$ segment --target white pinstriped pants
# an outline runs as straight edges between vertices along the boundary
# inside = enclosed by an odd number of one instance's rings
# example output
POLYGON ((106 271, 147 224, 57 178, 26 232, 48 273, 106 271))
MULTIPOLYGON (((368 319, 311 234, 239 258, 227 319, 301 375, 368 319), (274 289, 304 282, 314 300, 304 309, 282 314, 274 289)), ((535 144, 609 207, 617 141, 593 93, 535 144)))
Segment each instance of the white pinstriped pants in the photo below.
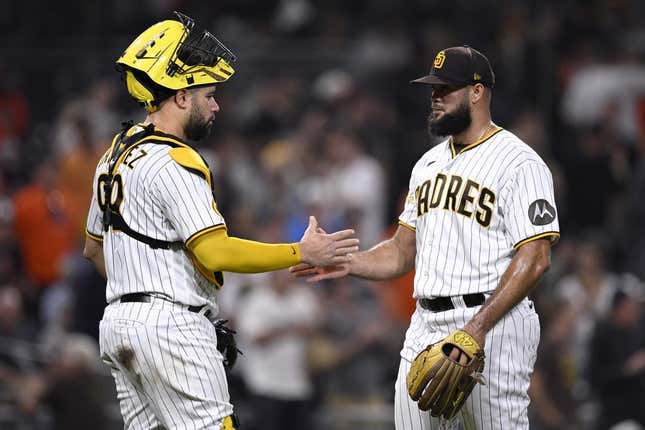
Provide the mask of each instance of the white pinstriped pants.
POLYGON ((216 335, 214 326, 205 316, 189 311, 182 306, 154 298, 151 303, 115 303, 107 306, 100 327, 100 346, 102 358, 110 367, 116 384, 117 394, 126 430, 135 429, 206 429, 213 430, 221 428, 223 419, 233 413, 221 354, 216 348, 216 335))
MULTIPOLYGON (((531 302, 525 299, 503 318, 486 336, 485 349, 485 366, 484 373, 486 385, 477 384, 475 388, 459 413, 451 422, 432 417, 429 413, 419 410, 417 403, 411 400, 407 392, 406 377, 411 362, 402 357, 395 387, 395 430, 441 430, 458 428, 459 421, 465 430, 512 430, 529 429, 527 410, 530 400, 527 393, 536 357, 540 333, 539 320, 531 302)), ((479 307, 469 308, 461 307, 453 310, 436 313, 420 310, 426 328, 427 344, 438 342, 456 329, 461 328, 471 319, 479 307)))

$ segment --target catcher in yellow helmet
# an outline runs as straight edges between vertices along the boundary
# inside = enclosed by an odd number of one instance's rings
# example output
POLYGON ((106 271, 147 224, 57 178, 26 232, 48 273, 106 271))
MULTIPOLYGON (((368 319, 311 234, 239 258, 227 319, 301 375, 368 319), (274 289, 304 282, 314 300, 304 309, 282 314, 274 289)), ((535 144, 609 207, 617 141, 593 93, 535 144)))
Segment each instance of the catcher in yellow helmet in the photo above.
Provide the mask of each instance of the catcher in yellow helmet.
POLYGON ((230 65, 236 60, 235 55, 207 30, 195 31, 194 20, 176 11, 177 20, 166 20, 153 25, 138 36, 128 47, 117 61, 118 69, 122 71, 124 80, 128 91, 132 97, 145 107, 148 112, 155 112, 162 101, 170 96, 177 90, 221 83, 229 79, 235 71, 230 65))
POLYGON ((229 394, 225 370, 234 364, 237 352, 233 335, 218 319, 218 291, 223 285, 223 271, 253 273, 284 269, 301 261, 318 267, 348 262, 347 254, 359 250, 352 230, 328 234, 319 232, 314 216, 299 243, 269 244, 231 237, 214 198, 212 175, 204 159, 188 142, 199 140, 207 135, 219 109, 215 96, 216 85, 230 78, 235 56, 208 31, 195 29, 194 20, 176 12, 177 20, 167 20, 153 25, 135 39, 117 61, 128 91, 149 112, 144 122, 128 124, 114 139, 110 148, 98 163, 94 180, 94 193, 88 216, 84 254, 107 279, 106 294, 107 305, 100 327, 101 358, 109 365, 116 384, 125 429, 237 429, 229 394))

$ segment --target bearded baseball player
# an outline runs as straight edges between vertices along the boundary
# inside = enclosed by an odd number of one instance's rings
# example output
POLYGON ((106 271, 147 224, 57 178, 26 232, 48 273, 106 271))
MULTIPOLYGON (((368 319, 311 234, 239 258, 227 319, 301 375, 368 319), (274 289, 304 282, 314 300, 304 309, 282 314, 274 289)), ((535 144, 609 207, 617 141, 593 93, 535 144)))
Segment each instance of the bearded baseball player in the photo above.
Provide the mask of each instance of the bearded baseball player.
POLYGON ((395 424, 397 430, 425 430, 457 427, 459 421, 465 429, 528 429, 528 389, 539 339, 540 329, 538 317, 527 295, 550 266, 550 248, 559 236, 551 173, 541 158, 515 135, 491 122, 490 105, 495 79, 488 58, 469 46, 447 48, 437 54, 429 74, 412 82, 430 86, 432 107, 428 125, 432 134, 450 137, 426 152, 413 168, 406 203, 394 236, 369 250, 352 254, 348 263, 326 267, 312 267, 303 263, 291 269, 297 276, 310 276, 309 281, 337 278, 348 274, 372 280, 392 279, 415 269, 414 294, 417 306, 406 334, 395 390, 395 424))
POLYGON ((126 125, 98 164, 94 180, 94 194, 89 211, 84 253, 107 278, 106 298, 108 303, 100 327, 100 345, 102 358, 111 368, 126 429, 237 429, 229 396, 224 366, 234 363, 236 349, 229 332, 216 320, 218 291, 223 285, 222 271, 250 273, 282 269, 301 262, 317 265, 339 264, 348 261, 347 253, 359 250, 351 229, 328 235, 318 232, 315 218, 311 217, 309 227, 299 243, 267 244, 230 237, 214 198, 212 176, 203 158, 188 142, 199 140, 207 135, 219 109, 214 95, 217 85, 229 79, 233 72, 234 55, 208 31, 196 29, 193 19, 178 13, 175 20, 167 20, 153 25, 136 38, 116 62, 129 94, 148 111, 144 123, 126 125))

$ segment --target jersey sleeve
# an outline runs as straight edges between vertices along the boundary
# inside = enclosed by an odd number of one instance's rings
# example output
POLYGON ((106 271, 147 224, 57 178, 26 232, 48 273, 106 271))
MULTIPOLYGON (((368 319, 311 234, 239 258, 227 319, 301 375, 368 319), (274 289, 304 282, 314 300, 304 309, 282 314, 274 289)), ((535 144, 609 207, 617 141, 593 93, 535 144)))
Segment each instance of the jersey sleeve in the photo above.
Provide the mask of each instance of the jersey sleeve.
POLYGON ((411 229, 412 230, 416 230, 417 211, 417 207, 416 184, 415 177, 416 165, 412 172, 410 180, 408 193, 406 197, 403 210, 399 217, 399 224, 411 229))
POLYGON ((529 160, 521 164, 513 173, 502 190, 500 198, 500 205, 504 215, 506 231, 515 249, 530 241, 542 238, 549 238, 553 244, 560 237, 557 211, 554 196, 552 175, 545 163, 540 160, 529 160))
POLYGON ((225 228, 225 221, 217 209, 213 194, 207 181, 200 175, 192 172, 174 162, 170 162, 164 166, 154 178, 152 186, 156 197, 164 213, 183 241, 187 243, 205 233, 221 228, 225 228))
POLYGON ((98 174, 95 174, 93 182, 93 192, 86 223, 86 235, 98 241, 103 241, 103 230, 102 219, 103 213, 99 206, 97 192, 98 188, 97 181, 98 174))

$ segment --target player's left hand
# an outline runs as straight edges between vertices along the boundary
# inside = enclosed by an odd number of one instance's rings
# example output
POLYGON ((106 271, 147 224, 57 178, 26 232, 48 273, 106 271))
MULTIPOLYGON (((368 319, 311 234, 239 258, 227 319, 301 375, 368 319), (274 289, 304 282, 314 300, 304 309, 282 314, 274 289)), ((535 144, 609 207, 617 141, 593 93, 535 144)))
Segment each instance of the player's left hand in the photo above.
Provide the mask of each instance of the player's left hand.
POLYGON ((430 345, 415 358, 407 375, 406 382, 411 399, 418 402, 419 410, 430 411, 432 416, 441 416, 446 419, 452 419, 461 408, 477 383, 485 383, 481 374, 484 368, 484 352, 480 345, 466 332, 462 330, 456 330, 443 340, 437 343, 430 345))

